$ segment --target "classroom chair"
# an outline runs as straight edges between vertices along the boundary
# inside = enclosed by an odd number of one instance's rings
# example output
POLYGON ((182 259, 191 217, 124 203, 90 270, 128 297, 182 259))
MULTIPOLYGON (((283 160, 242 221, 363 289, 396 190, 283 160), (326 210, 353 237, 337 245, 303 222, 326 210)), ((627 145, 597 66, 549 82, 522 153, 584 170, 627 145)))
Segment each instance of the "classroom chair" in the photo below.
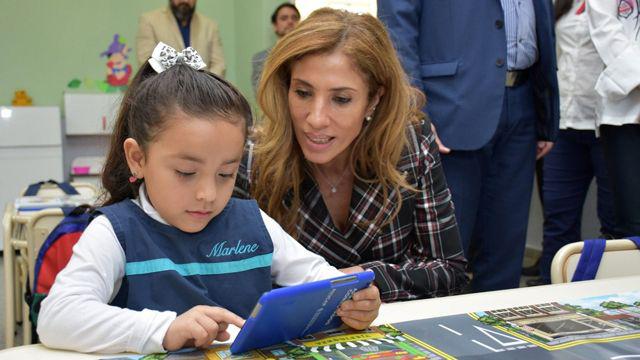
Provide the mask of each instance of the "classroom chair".
MULTIPOLYGON (((38 253, 44 241, 55 227, 61 222, 65 215, 60 208, 41 210, 29 218, 26 228, 27 248, 25 253, 20 252, 20 266, 26 266, 26 269, 21 269, 20 288, 22 293, 26 292, 26 287, 33 288, 35 264, 38 253), (29 275, 26 279, 24 275, 29 275)), ((29 313, 30 309, 28 304, 22 303, 23 334, 23 344, 30 344, 32 340, 31 323, 29 317, 29 313)))
MULTIPOLYGON (((60 208, 54 208, 44 209, 27 213, 18 213, 11 204, 8 204, 3 217, 4 237, 5 301, 5 347, 12 347, 14 343, 15 323, 22 321, 23 325, 23 344, 30 344, 32 339, 31 326, 28 315, 29 309, 24 300, 24 294, 27 284, 27 278, 32 283, 34 274, 35 258, 43 242, 51 231, 65 216, 60 208)), ((35 196, 50 198, 60 197, 66 195, 63 189, 54 183, 45 182, 39 188, 35 196)), ((98 196, 98 190, 93 184, 73 182, 70 183, 83 198, 94 199, 98 196)), ((30 188, 26 186, 21 193, 22 196, 30 188)))
POLYGON ((636 275, 640 275, 640 244, 640 238, 635 238, 638 239, 634 241, 627 239, 608 240, 600 239, 582 241, 565 245, 554 256, 551 266, 551 280, 552 284, 576 281, 574 274, 578 271, 578 277, 585 280, 592 278, 598 279, 636 275), (598 264, 597 260, 600 251, 602 256, 598 264))

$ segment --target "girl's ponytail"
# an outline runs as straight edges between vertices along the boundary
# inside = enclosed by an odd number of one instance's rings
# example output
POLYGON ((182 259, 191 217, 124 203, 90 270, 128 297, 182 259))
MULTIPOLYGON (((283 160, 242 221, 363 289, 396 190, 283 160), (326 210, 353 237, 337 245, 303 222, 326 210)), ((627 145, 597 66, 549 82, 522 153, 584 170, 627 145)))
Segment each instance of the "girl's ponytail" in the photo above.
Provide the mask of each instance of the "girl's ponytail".
POLYGON ((103 205, 109 205, 123 200, 129 198, 137 198, 140 182, 131 183, 127 180, 131 175, 126 159, 123 145, 125 140, 131 136, 130 123, 133 100, 142 81, 156 73, 148 63, 147 61, 138 72, 123 97, 111 138, 109 150, 105 162, 101 177, 103 187, 105 192, 102 196, 101 201, 103 205))

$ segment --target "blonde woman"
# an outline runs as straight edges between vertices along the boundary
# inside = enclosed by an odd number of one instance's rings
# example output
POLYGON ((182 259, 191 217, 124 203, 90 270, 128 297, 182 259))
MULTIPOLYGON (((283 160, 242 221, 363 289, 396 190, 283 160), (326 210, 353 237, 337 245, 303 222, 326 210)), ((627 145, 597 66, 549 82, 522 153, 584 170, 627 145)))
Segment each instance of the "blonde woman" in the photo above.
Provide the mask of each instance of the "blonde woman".
POLYGON ((425 98, 409 85, 384 26, 374 17, 330 9, 321 9, 314 12, 294 30, 280 40, 272 50, 265 65, 258 91, 258 100, 264 114, 263 126, 256 136, 254 145, 249 146, 236 183, 236 196, 256 198, 261 208, 274 218, 305 247, 325 257, 331 264, 348 272, 369 269, 374 270, 382 301, 391 301, 448 295, 460 291, 467 282, 464 259, 450 194, 441 166, 437 146, 421 111, 425 98))

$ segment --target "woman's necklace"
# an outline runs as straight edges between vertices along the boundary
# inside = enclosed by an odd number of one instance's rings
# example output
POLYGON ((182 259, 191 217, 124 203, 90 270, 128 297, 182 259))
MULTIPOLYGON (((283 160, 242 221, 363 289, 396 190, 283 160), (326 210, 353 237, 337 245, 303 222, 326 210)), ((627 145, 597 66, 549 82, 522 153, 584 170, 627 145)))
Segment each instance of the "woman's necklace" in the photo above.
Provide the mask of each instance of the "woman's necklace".
POLYGON ((329 185, 331 193, 335 194, 337 191, 338 186, 340 185, 349 167, 347 166, 342 173, 336 182, 334 183, 331 182, 326 174, 316 165, 316 167, 318 171, 322 176, 328 185, 329 185))

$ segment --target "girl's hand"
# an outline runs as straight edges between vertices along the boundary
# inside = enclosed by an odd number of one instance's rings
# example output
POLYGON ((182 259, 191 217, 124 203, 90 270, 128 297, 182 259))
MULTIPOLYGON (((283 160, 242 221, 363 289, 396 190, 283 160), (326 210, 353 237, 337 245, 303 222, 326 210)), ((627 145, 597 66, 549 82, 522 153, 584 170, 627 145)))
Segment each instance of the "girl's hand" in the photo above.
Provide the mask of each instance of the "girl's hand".
POLYGON ((368 328, 371 323, 376 319, 381 303, 380 294, 378 288, 372 284, 367 288, 359 291, 354 294, 351 300, 346 301, 342 303, 336 313, 346 325, 358 330, 362 330, 368 328))
POLYGON ((225 341, 229 339, 230 335, 226 330, 230 323, 238 327, 242 327, 245 321, 237 315, 223 308, 217 307, 200 305, 192 308, 186 312, 178 316, 170 325, 163 339, 163 347, 168 351, 177 350, 184 347, 190 347, 207 348, 214 340, 225 341))

